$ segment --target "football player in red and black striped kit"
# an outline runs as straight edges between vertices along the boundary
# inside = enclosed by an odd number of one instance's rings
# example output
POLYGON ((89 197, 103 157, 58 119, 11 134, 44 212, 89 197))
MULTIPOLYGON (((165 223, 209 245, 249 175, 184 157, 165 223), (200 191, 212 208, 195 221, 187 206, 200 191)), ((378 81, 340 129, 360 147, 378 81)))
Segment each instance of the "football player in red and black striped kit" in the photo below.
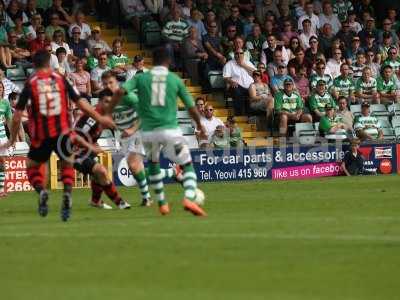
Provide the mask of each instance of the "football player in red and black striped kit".
POLYGON ((84 113, 97 121, 105 128, 115 128, 115 124, 110 117, 99 114, 64 77, 50 69, 50 55, 47 51, 41 50, 35 53, 33 60, 35 67, 35 73, 28 79, 20 96, 13 117, 10 140, 4 147, 14 146, 21 121, 22 114, 27 106, 29 117, 29 125, 31 137, 31 144, 28 156, 27 171, 29 181, 39 195, 39 214, 44 217, 48 214, 48 193, 45 188, 43 175, 40 169, 41 165, 49 160, 53 150, 61 160, 61 177, 64 187, 61 210, 61 217, 63 221, 69 220, 72 201, 71 195, 72 185, 74 181, 74 171, 72 161, 71 120, 69 112, 69 100, 73 101, 84 113))
MULTIPOLYGON (((115 185, 109 177, 106 169, 103 165, 96 161, 97 154, 101 152, 101 148, 97 149, 92 146, 97 144, 96 143, 102 132, 103 128, 98 122, 88 115, 83 115, 77 121, 74 129, 77 136, 73 138, 80 147, 78 153, 75 154, 74 164, 74 168, 85 175, 91 175, 92 198, 90 202, 90 206, 106 209, 112 209, 112 207, 108 205, 101 200, 101 195, 103 191, 120 209, 128 209, 132 206, 120 197, 115 185), (82 144, 82 140, 78 141, 76 137, 80 137, 85 140, 82 144)), ((111 90, 106 89, 99 92, 99 102, 96 107, 96 109, 100 114, 104 115, 107 111, 110 105, 113 94, 111 90)))

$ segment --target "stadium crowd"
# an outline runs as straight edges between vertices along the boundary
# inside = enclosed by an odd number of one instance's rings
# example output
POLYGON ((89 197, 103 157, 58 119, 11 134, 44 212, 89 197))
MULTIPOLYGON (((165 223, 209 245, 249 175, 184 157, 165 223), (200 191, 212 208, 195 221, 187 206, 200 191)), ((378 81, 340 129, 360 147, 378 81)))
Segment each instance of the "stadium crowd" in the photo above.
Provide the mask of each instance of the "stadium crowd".
MULTIPOLYGON (((320 135, 354 132, 361 140, 383 139, 381 120, 374 115, 371 104, 383 104, 387 106, 400 102, 400 67, 399 42, 400 24, 397 7, 382 4, 377 13, 372 1, 326 0, 321 1, 291 0, 202 0, 197 1, 121 0, 119 5, 126 23, 139 33, 144 22, 156 22, 161 30, 161 42, 171 55, 173 69, 186 71, 191 77, 199 79, 204 91, 210 91, 213 87, 208 75, 218 70, 226 83, 226 97, 232 97, 235 116, 262 116, 268 129, 278 128, 281 136, 290 135, 290 125, 298 122, 307 123, 319 122, 320 135), (350 107, 357 104, 361 106, 355 117, 350 107), (188 60, 196 64, 195 68, 187 67, 188 60)), ((142 56, 129 57, 124 54, 124 39, 116 38, 110 46, 103 38, 100 26, 89 26, 85 21, 85 13, 106 17, 108 7, 115 7, 113 1, 103 0, 82 1, 52 0, 0 0, 0 63, 4 71, 22 68, 27 71, 31 66, 31 58, 38 49, 45 49, 51 53, 51 67, 67 77, 88 100, 97 96, 102 89, 101 75, 108 70, 114 71, 121 82, 131 78, 137 73, 146 71, 142 56)), ((224 123, 213 115, 213 107, 198 98, 197 105, 203 116, 202 121, 208 132, 208 140, 198 140, 201 147, 223 147, 243 144, 242 134, 233 116, 224 123)), ((20 90, 2 71, 0 75, 3 91, 1 97, 10 101, 14 106, 20 90)), ((71 106, 75 118, 80 115, 79 110, 71 106)), ((28 134, 21 132, 19 138, 23 141, 28 134)), ((110 19, 116 18, 112 11, 110 19)))

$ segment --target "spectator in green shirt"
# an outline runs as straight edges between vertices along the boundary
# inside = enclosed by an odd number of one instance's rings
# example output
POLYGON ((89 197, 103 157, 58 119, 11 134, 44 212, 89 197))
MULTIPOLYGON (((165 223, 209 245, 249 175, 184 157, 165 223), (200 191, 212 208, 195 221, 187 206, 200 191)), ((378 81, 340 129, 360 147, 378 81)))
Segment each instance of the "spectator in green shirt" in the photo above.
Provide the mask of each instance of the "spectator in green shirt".
POLYGON ((225 128, 223 125, 218 125, 220 126, 217 126, 213 135, 211 138, 211 144, 213 148, 220 149, 226 148, 230 146, 230 141, 225 128))
POLYGON ((315 92, 312 95, 309 100, 309 104, 310 110, 313 115, 314 122, 315 121, 319 121, 321 117, 325 116, 325 107, 327 106, 336 107, 336 104, 329 92, 327 91, 326 84, 325 80, 321 79, 319 80, 318 80, 315 92))
POLYGON ((129 58, 125 55, 122 52, 122 44, 123 46, 122 40, 117 38, 113 41, 112 48, 112 52, 108 60, 108 65, 112 70, 113 72, 117 74, 121 74, 126 72, 130 63, 129 58))
POLYGON ((350 130, 346 124, 345 124, 340 116, 336 115, 335 108, 335 107, 329 104, 325 106, 325 115, 321 117, 319 124, 319 129, 320 133, 322 136, 331 135, 345 135, 348 130, 350 130))
POLYGON ((90 71, 97 67, 99 62, 98 60, 99 56, 103 51, 102 49, 103 49, 102 45, 98 43, 93 48, 93 54, 89 56, 88 60, 87 61, 87 69, 90 71))
POLYGON ((288 122, 305 122, 309 123, 313 121, 311 115, 303 112, 303 102, 300 95, 294 91, 294 81, 290 78, 284 79, 284 86, 283 90, 279 90, 275 95, 274 100, 274 105, 277 116, 279 119, 279 132, 281 136, 287 136, 288 122))
POLYGON ((393 72, 393 68, 389 65, 385 65, 384 67, 383 65, 381 72, 381 76, 378 77, 377 82, 377 90, 379 94, 381 103, 386 104, 392 103, 394 102, 398 103, 400 100, 400 94, 398 89, 397 88, 396 83, 393 72))

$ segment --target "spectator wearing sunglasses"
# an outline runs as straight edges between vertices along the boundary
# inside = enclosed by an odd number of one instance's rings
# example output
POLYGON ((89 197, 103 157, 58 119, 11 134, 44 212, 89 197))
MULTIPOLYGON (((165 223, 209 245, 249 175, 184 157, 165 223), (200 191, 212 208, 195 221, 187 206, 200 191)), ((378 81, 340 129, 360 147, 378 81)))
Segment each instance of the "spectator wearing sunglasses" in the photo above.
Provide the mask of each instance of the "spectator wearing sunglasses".
POLYGON ((81 34, 80 28, 75 26, 72 30, 72 38, 70 42, 69 41, 69 46, 72 51, 72 54, 77 57, 80 58, 88 57, 90 54, 88 49, 88 45, 87 41, 80 38, 81 34))
POLYGON ((224 127, 224 123, 218 118, 214 116, 214 109, 212 105, 208 104, 207 104, 204 109, 204 115, 201 119, 201 123, 206 131, 207 139, 200 139, 198 136, 199 147, 204 148, 204 147, 208 147, 211 142, 212 137, 214 134, 217 127, 220 126, 224 127))
POLYGON ((48 42, 46 41, 45 28, 42 26, 43 27, 39 27, 37 31, 37 35, 36 39, 32 40, 29 44, 29 49, 30 51, 32 56, 39 50, 43 50, 48 42))

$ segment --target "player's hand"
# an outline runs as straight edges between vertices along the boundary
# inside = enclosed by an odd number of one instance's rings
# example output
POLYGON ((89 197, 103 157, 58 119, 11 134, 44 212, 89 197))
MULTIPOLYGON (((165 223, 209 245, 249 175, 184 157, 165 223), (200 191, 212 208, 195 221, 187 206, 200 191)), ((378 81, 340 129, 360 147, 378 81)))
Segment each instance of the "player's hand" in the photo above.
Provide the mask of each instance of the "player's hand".
POLYGON ((201 125, 197 126, 198 136, 200 139, 206 139, 204 140, 208 139, 208 137, 205 129, 203 125, 199 124, 201 125))
POLYGON ((99 123, 105 128, 114 129, 116 129, 116 125, 110 116, 102 116, 100 120, 99 119, 99 123))
POLYGON ((97 155, 103 153, 104 151, 104 149, 99 146, 100 145, 95 144, 93 146, 92 144, 92 149, 90 149, 91 151, 97 155))

